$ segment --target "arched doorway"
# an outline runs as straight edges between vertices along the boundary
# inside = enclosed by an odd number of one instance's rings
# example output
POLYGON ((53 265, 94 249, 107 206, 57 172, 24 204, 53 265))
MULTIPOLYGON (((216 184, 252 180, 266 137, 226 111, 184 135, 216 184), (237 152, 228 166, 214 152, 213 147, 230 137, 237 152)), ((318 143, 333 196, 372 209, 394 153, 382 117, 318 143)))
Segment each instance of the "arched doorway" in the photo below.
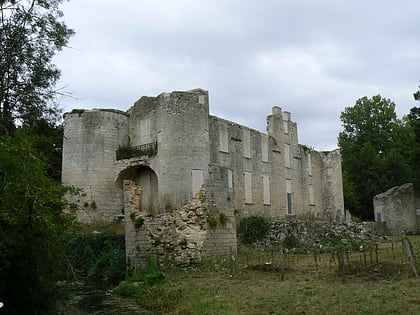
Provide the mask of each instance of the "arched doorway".
POLYGON ((142 188, 142 209, 152 212, 156 209, 158 202, 158 179, 156 173, 148 166, 141 165, 139 166, 132 166, 127 168, 121 172, 118 178, 118 185, 121 190, 122 188, 122 184, 124 180, 130 180, 142 188))

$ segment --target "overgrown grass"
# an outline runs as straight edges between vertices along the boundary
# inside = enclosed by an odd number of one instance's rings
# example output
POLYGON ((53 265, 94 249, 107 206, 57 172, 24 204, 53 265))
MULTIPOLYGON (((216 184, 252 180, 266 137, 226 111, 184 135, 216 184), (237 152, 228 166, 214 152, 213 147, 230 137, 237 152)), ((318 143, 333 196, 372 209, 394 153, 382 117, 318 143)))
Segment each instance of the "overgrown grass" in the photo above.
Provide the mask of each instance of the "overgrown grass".
MULTIPOLYGON (((247 247, 241 247, 236 261, 221 258, 210 263, 194 267, 165 270, 166 280, 145 290, 132 300, 157 314, 297 314, 417 314, 420 307, 420 281, 412 276, 406 259, 399 241, 395 240, 381 245, 378 251, 378 261, 367 254, 366 261, 363 253, 355 252, 345 259, 347 281, 343 285, 338 264, 330 252, 319 254, 316 262, 312 254, 302 254, 290 253, 285 256, 286 279, 282 282, 277 261, 278 252, 247 247)), ((417 260, 417 267, 419 270, 420 236, 412 236, 411 239, 417 260)))

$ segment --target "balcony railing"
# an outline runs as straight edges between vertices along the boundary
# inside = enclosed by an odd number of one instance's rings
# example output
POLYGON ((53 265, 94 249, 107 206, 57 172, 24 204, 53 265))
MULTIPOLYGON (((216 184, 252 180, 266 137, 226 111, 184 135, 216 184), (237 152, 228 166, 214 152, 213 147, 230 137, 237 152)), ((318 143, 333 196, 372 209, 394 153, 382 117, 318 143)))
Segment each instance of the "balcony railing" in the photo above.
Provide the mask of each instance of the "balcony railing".
POLYGON ((137 146, 128 146, 120 147, 116 152, 116 159, 118 160, 134 158, 135 157, 148 156, 150 157, 156 155, 158 151, 158 147, 157 142, 151 142, 153 143, 149 143, 137 146))

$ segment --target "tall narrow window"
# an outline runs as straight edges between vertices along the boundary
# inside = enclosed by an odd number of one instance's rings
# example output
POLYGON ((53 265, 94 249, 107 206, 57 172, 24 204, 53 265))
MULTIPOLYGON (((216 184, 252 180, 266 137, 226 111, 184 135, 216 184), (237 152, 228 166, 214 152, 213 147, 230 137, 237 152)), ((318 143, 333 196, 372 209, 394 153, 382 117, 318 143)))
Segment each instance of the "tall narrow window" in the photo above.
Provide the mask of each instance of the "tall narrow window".
POLYGON ((232 170, 228 169, 227 170, 228 186, 228 188, 233 188, 233 175, 232 170))
POLYGON ((262 161, 264 162, 268 162, 268 140, 267 135, 263 134, 261 136, 261 143, 262 157, 262 161))
POLYGON ((144 144, 149 143, 151 142, 150 131, 150 118, 147 118, 140 121, 140 144, 144 144))
POLYGON ((205 102, 205 96, 203 95, 199 95, 198 97, 198 101, 200 104, 204 104, 205 102))
POLYGON ((243 129, 243 156, 246 158, 251 158, 251 152, 250 135, 250 130, 246 129, 243 129))
POLYGON ((228 153, 229 152, 228 141, 228 130, 224 127, 226 126, 220 126, 219 129, 219 143, 220 149, 218 149, 222 152, 228 153))
POLYGON ((285 144, 284 150, 285 166, 285 167, 290 168, 291 166, 290 150, 290 146, 289 144, 285 144))
POLYGON ((204 183, 204 174, 203 170, 192 170, 192 191, 193 197, 201 188, 201 187, 204 183))
POLYGON ((289 133, 288 122, 290 119, 290 113, 288 112, 284 112, 282 113, 283 119, 283 121, 284 133, 287 134, 289 133))
POLYGON ((252 174, 253 173, 245 171, 244 174, 245 201, 246 204, 252 204, 253 200, 252 195, 252 174))
POLYGON ((287 214, 293 214, 292 201, 292 181, 290 180, 286 180, 286 198, 287 214))
POLYGON ((310 184, 309 186, 308 184, 309 196, 309 204, 311 205, 315 205, 314 198, 314 189, 312 184, 310 184))
POLYGON ((312 166, 311 157, 311 153, 308 153, 308 175, 311 176, 312 176, 312 166))
POLYGON ((269 205, 271 204, 270 191, 270 179, 269 175, 263 175, 262 180, 263 178, 263 193, 264 205, 269 205))

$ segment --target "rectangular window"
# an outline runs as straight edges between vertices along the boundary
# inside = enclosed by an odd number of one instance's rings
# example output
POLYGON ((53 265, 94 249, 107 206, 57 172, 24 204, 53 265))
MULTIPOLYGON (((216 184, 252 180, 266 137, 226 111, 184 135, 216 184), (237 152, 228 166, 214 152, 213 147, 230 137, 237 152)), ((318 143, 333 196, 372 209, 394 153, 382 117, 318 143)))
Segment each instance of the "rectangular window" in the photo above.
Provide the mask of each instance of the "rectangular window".
POLYGON ((250 130, 246 129, 243 129, 243 156, 246 158, 251 158, 251 151, 250 130))
POLYGON ((290 119, 290 113, 288 112, 284 112, 282 113, 283 119, 283 121, 284 133, 287 134, 289 133, 288 122, 290 119))
POLYGON ((149 143, 151 142, 150 131, 150 118, 147 118, 140 121, 140 145, 144 144, 149 143))
POLYGON ((268 139, 267 135, 262 134, 261 137, 261 143, 262 157, 262 161, 264 162, 268 162, 268 139))
POLYGON ((270 191, 270 180, 269 175, 263 175, 262 180, 263 178, 263 193, 264 205, 269 205, 271 204, 270 191))
POLYGON ((314 198, 314 189, 312 184, 311 184, 307 187, 309 187, 309 204, 311 205, 315 205, 314 198))
POLYGON ((286 180, 286 198, 287 214, 293 214, 292 201, 292 181, 290 180, 286 180))
POLYGON ((291 164, 290 151, 290 146, 289 144, 285 144, 284 150, 285 166, 285 167, 290 168, 291 168, 291 164))
POLYGON ((233 188, 233 175, 232 170, 228 169, 227 170, 228 184, 228 188, 233 188))
POLYGON ((245 203, 248 204, 252 204, 253 200, 252 195, 252 173, 250 172, 244 172, 244 177, 245 195, 245 203))
POLYGON ((192 191, 193 197, 201 188, 201 187, 204 183, 204 171, 202 170, 192 170, 192 191))
POLYGON ((376 221, 378 222, 382 222, 382 213, 381 212, 377 212, 376 215, 376 221))
POLYGON ((219 129, 219 139, 220 149, 218 149, 222 152, 229 153, 228 140, 228 131, 224 126, 220 126, 219 129))
POLYGON ((293 214, 292 203, 292 197, 291 193, 287 193, 287 214, 293 214))
POLYGON ((311 176, 312 176, 312 168, 311 155, 312 154, 308 153, 308 175, 311 176))

